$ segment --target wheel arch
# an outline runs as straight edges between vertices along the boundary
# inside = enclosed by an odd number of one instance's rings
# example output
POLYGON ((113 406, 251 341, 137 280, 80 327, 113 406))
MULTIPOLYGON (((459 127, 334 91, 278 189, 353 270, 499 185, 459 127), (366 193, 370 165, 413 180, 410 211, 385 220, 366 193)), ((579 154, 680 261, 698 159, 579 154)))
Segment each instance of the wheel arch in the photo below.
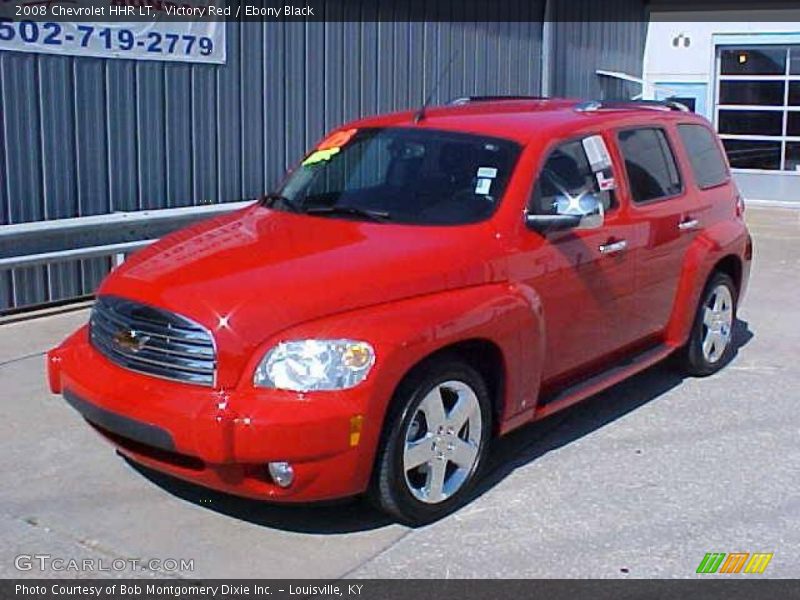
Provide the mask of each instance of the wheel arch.
POLYGON ((353 475, 354 487, 367 488, 374 471, 377 457, 386 440, 387 424, 395 416, 402 386, 415 371, 435 357, 450 353, 471 366, 483 376, 489 388, 493 420, 492 433, 505 433, 515 426, 528 421, 533 412, 542 364, 544 340, 542 307, 534 290, 503 282, 453 289, 362 308, 306 322, 276 334, 262 344, 264 351, 282 339, 308 339, 320 335, 321 330, 330 338, 366 339, 373 345, 377 358, 371 374, 359 388, 342 394, 365 419, 358 459, 353 475))
POLYGON ((402 384, 418 370, 430 362, 447 357, 452 357, 467 364, 480 374, 488 389, 492 407, 493 426, 492 435, 497 435, 505 406, 505 394, 507 382, 507 362, 502 349, 496 342, 487 338, 470 338, 448 344, 419 359, 402 377, 395 390, 395 395, 402 384))
POLYGON ((716 262, 706 280, 712 276, 714 272, 721 272, 726 274, 731 277, 735 285, 737 295, 740 293, 742 284, 743 274, 743 263, 741 258, 737 255, 731 253, 716 262))
POLYGON ((746 230, 733 222, 726 222, 705 232, 694 240, 686 254, 680 275, 672 313, 665 336, 667 343, 675 348, 681 347, 688 339, 701 294, 711 276, 718 271, 728 274, 733 279, 738 297, 742 295, 746 282, 749 265, 745 265, 743 260, 747 258, 748 237, 746 230))

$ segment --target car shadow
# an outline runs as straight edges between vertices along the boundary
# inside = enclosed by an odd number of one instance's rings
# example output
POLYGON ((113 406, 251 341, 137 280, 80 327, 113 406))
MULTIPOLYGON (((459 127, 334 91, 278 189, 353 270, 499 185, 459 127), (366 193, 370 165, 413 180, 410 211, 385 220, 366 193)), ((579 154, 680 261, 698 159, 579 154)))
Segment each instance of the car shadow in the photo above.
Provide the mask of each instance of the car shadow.
POLYGON ((300 533, 333 534, 349 533, 375 529, 392 524, 392 520, 360 498, 354 498, 315 504, 274 504, 240 497, 208 489, 153 470, 123 457, 128 465, 152 482, 171 495, 217 513, 260 526, 300 533))
MULTIPOLYGON (((486 474, 473 491, 471 501, 488 491, 517 469, 552 451, 564 446, 611 423, 680 385, 687 378, 674 367, 674 359, 669 358, 606 390, 586 400, 542 420, 520 428, 496 441, 486 468, 486 474)), ((740 349, 750 342, 754 336, 747 322, 737 319, 733 331, 733 353, 729 363, 735 361, 740 349)))
MULTIPOLYGON (((494 443, 483 478, 475 487, 467 503, 487 492, 516 470, 543 455, 566 445, 622 417, 680 385, 685 378, 666 360, 587 400, 538 422, 520 428, 494 443)), ((374 508, 361 497, 328 503, 281 505, 246 499, 211 490, 150 469, 126 459, 130 466, 169 494, 215 512, 260 526, 299 533, 337 534, 371 530, 394 524, 393 520, 374 508)), ((737 320, 733 331, 734 348, 733 361, 739 352, 754 336, 746 321, 737 320)))

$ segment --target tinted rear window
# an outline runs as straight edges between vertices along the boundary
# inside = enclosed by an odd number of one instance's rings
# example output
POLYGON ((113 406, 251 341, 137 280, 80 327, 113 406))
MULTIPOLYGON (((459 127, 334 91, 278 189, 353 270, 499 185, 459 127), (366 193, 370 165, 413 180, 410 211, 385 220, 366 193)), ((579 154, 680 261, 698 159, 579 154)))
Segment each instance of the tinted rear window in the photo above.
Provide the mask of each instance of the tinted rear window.
POLYGON ((712 132, 702 125, 694 125, 686 124, 678 126, 678 132, 688 154, 694 176, 700 188, 709 188, 722 184, 728 180, 728 170, 721 152, 712 132))
POLYGON ((619 144, 624 160, 632 196, 633 202, 646 202, 679 194, 682 189, 681 179, 674 156, 663 130, 654 128, 643 128, 623 131, 619 135, 619 144))

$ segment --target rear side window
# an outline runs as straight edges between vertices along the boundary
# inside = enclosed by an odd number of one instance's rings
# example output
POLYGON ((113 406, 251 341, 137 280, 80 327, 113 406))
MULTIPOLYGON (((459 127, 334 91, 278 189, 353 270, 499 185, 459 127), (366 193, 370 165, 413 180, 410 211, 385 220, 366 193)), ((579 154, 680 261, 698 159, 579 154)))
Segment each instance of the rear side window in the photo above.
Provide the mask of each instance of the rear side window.
POLYGON ((683 124, 678 126, 679 135, 686 149, 695 179, 702 190, 719 185, 728 180, 728 170, 721 152, 712 132, 702 125, 683 124))
POLYGON ((664 131, 655 127, 621 131, 618 136, 620 149, 624 160, 633 201, 638 203, 651 201, 676 195, 682 191, 682 184, 676 161, 664 131))

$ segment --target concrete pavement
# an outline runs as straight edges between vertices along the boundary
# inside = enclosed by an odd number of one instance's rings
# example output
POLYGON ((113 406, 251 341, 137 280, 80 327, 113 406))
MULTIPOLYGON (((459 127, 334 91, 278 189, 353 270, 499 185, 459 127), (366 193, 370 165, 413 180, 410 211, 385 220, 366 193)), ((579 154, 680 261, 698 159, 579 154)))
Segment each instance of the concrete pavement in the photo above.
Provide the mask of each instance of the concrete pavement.
MULTIPOLYGON (((498 444, 492 459, 495 465, 472 502, 453 515, 428 527, 412 530, 389 522, 360 502, 312 508, 278 507, 222 496, 134 468, 116 455, 62 400, 46 391, 43 352, 87 319, 86 310, 0 326, 0 473, 0 577, 131 576, 131 571, 83 572, 17 571, 13 560, 22 553, 110 562, 114 558, 194 559, 194 570, 176 574, 187 577, 692 577, 705 552, 774 552, 765 576, 796 577, 800 571, 800 457, 799 370, 800 330, 800 210, 750 209, 747 215, 755 238, 756 257, 748 296, 741 309, 737 357, 724 371, 708 379, 682 379, 663 364, 543 423, 522 429, 498 444)), ((151 571, 136 571, 137 576, 154 576, 151 571)))

